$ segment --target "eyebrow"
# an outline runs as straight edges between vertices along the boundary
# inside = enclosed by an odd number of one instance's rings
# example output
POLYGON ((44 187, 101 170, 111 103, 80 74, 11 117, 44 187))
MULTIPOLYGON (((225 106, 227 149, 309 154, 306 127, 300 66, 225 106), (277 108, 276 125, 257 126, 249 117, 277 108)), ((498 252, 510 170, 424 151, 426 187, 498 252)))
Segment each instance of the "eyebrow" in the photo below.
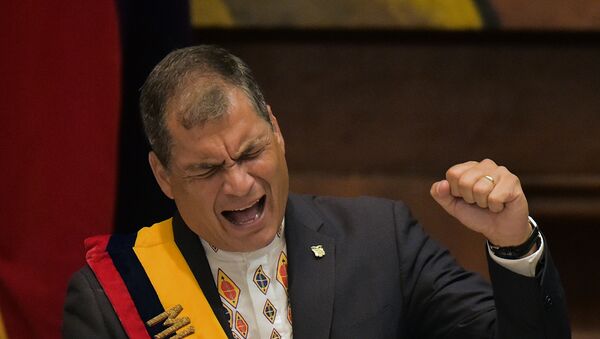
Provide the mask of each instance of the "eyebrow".
POLYGON ((209 170, 223 165, 224 161, 220 162, 222 163, 211 163, 207 162, 205 163, 201 163, 191 164, 185 167, 183 170, 187 173, 199 170, 209 170))
POLYGON ((247 144, 243 145, 242 150, 235 155, 237 156, 233 158, 233 160, 237 160, 242 156, 246 154, 250 151, 255 149, 259 147, 263 147, 267 145, 269 141, 269 139, 268 135, 264 135, 266 136, 261 136, 254 139, 248 142, 247 144))
MULTIPOLYGON (((268 144, 270 139, 268 135, 264 135, 251 140, 244 144, 241 149, 232 160, 236 161, 250 151, 255 149, 258 147, 263 147, 268 144)), ((218 163, 204 162, 191 164, 184 167, 183 169, 186 175, 190 175, 190 172, 201 170, 210 170, 214 168, 222 166, 225 164, 225 160, 218 163)))

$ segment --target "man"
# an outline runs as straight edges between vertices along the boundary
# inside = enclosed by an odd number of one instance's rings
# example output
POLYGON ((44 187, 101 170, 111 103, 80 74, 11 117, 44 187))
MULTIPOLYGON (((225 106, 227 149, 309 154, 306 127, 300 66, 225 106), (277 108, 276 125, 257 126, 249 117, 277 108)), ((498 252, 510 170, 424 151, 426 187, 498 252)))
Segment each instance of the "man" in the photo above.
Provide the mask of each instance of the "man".
POLYGON ((427 237, 402 203, 373 198, 346 199, 288 194, 288 178, 283 137, 277 121, 245 64, 227 51, 211 46, 198 46, 172 52, 152 71, 141 92, 141 106, 146 132, 153 150, 148 161, 163 192, 177 204, 177 215, 131 236, 96 237, 86 240, 88 265, 72 278, 65 307, 64 336, 70 338, 108 337, 113 338, 179 335, 201 338, 442 338, 570 338, 563 291, 547 247, 528 213, 528 205, 517 177, 491 160, 458 164, 447 171, 445 180, 432 184, 431 195, 450 214, 487 238, 492 286, 458 266, 447 252, 427 237))

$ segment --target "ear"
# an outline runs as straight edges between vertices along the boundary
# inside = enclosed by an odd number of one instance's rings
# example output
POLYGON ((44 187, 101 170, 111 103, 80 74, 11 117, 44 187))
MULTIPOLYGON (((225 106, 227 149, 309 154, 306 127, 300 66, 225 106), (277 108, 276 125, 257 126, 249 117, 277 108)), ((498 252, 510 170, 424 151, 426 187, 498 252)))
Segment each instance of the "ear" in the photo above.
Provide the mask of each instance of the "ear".
POLYGON ((267 105, 268 115, 269 113, 269 118, 273 127, 276 137, 278 141, 282 147, 282 148, 285 153, 285 142, 276 118, 273 114, 270 105, 267 105))
POLYGON ((166 169, 153 151, 150 151, 148 157, 149 163, 155 178, 161 189, 165 195, 171 199, 173 199, 171 181, 170 175, 167 168, 166 169))

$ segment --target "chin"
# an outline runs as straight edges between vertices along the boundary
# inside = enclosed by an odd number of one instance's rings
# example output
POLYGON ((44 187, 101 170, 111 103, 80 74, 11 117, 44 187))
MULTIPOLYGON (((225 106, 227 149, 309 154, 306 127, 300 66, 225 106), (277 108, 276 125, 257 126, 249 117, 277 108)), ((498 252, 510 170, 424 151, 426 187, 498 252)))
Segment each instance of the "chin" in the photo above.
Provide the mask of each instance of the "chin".
POLYGON ((258 250, 267 246, 271 243, 276 236, 277 230, 279 228, 267 228, 269 229, 264 229, 253 237, 253 239, 244 239, 240 240, 239 245, 240 243, 240 248, 245 248, 244 252, 248 252, 258 250))

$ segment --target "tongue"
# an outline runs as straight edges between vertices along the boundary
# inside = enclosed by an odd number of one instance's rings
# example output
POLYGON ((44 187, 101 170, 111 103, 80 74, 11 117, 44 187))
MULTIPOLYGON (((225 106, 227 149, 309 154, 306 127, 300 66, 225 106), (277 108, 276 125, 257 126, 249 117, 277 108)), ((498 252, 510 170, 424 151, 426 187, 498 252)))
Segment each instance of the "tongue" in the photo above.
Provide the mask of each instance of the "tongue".
POLYGON ((253 221, 259 213, 259 204, 257 203, 252 206, 244 210, 240 211, 228 211, 223 213, 228 220, 234 224, 244 224, 253 221))

